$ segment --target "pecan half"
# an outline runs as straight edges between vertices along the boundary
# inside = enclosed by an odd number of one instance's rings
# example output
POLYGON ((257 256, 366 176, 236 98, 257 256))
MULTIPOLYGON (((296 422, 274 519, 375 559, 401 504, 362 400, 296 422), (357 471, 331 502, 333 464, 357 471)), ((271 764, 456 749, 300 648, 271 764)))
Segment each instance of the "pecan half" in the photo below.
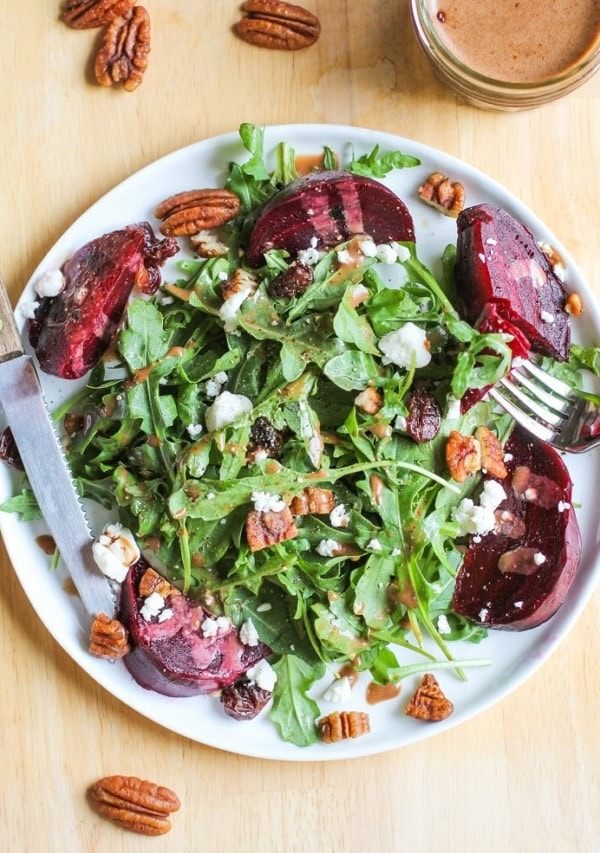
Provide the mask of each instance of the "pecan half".
POLYGON ((124 90, 134 91, 141 83, 148 64, 148 56, 150 52, 150 19, 145 7, 135 6, 125 14, 114 18, 107 27, 102 44, 95 61, 95 75, 99 84, 106 87, 122 82, 124 90))
POLYGON ((109 618, 105 613, 100 613, 93 621, 90 634, 89 652, 94 656, 111 660, 116 660, 125 656, 131 650, 127 628, 118 620, 109 618))
POLYGON ((404 710, 406 714, 420 720, 435 722, 443 720, 453 712, 454 706, 445 696, 438 684, 437 679, 431 674, 425 674, 420 685, 404 710))
POLYGON ((480 442, 481 454, 481 465, 482 469, 492 476, 503 480, 507 475, 507 470, 504 461, 504 451, 500 442, 496 435, 485 425, 480 425, 475 432, 475 439, 480 442))
POLYGON ((201 230, 218 228, 237 216, 240 210, 241 206, 238 196, 226 189, 210 189, 183 191, 167 198, 157 206, 154 212, 157 218, 163 220, 160 230, 165 236, 180 236, 198 234, 201 230))
POLYGON ((90 799, 99 813, 127 829, 145 835, 162 835, 170 830, 171 826, 168 816, 180 808, 180 802, 177 796, 171 789, 131 776, 114 775, 99 779, 89 790, 90 799))
POLYGON ((269 511, 260 511, 252 510, 248 513, 245 526, 247 539, 250 550, 254 552, 274 544, 299 536, 290 508, 286 507, 281 512, 269 511))
POLYGON ((302 7, 278 0, 246 0, 241 7, 246 16, 234 26, 234 30, 239 37, 250 44, 271 49, 278 49, 290 51, 305 48, 315 43, 320 35, 320 22, 315 15, 302 7))
POLYGON ((207 258, 222 257, 228 254, 228 246, 217 229, 203 229, 196 234, 192 235, 190 239, 191 246, 199 257, 207 258))
POLYGON ((445 450, 446 462, 452 478, 458 482, 465 482, 470 475, 478 472, 481 468, 481 446, 478 440, 471 436, 464 435, 456 430, 452 430, 449 435, 445 450))
POLYGON ((301 494, 292 498, 290 508, 293 515, 321 514, 330 514, 336 504, 335 497, 332 490, 319 487, 310 486, 305 488, 301 494))
POLYGON ((453 182, 440 172, 433 172, 418 189, 418 195, 421 200, 437 209, 445 215, 456 218, 465 206, 465 193, 464 186, 459 182, 453 182))
POLYGON ((61 16, 62 20, 70 27, 76 29, 94 28, 103 26, 109 23, 116 17, 127 14, 133 8, 135 0, 68 0, 63 5, 61 16))
POLYGON ((325 743, 334 743, 346 739, 359 737, 370 732, 370 721, 369 716, 366 712, 346 711, 340 712, 333 712, 319 720, 317 724, 319 732, 320 740, 325 743))

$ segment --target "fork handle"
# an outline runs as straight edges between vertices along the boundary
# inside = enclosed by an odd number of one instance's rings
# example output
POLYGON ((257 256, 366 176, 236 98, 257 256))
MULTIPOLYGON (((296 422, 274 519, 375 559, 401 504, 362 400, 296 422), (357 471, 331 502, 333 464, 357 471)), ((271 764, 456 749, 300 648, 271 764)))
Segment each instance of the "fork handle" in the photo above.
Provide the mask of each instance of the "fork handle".
POLYGON ((15 320, 14 315, 5 285, 1 275, 0 276, 0 362, 6 361, 24 353, 20 335, 15 320))

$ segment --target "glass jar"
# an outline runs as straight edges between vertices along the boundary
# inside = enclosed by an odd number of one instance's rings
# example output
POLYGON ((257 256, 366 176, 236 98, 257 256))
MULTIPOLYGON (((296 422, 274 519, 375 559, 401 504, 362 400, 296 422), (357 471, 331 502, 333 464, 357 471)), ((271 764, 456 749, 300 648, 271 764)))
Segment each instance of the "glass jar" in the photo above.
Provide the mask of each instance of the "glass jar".
POLYGON ((411 15, 417 40, 432 63, 438 77, 462 98, 482 108, 512 111, 536 107, 566 95, 588 80, 600 68, 600 2, 596 0, 558 0, 553 5, 544 0, 420 0, 410 0, 411 15))

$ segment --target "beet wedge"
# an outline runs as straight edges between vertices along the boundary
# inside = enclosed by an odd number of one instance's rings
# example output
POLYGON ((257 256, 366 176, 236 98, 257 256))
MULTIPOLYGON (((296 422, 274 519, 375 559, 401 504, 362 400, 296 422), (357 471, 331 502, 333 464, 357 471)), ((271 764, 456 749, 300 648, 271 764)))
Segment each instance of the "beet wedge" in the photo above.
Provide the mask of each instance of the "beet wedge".
POLYGON ((29 326, 29 338, 43 371, 66 379, 81 378, 98 362, 114 338, 134 286, 145 292, 153 292, 160 283, 160 266, 179 249, 174 239, 157 239, 148 222, 108 233, 83 245, 63 266, 64 287, 57 296, 43 298, 29 326))
POLYGON ((246 252, 246 259, 251 266, 257 267, 263 263, 265 252, 273 248, 286 250, 294 257, 298 251, 310 248, 328 249, 356 234, 367 234, 377 243, 396 241, 414 241, 414 227, 411 215, 405 205, 392 191, 376 180, 337 170, 314 173, 301 178, 284 188, 266 204, 254 225, 246 252))
POLYGON ((571 480, 563 461, 553 448, 532 438, 517 426, 505 445, 508 475, 502 482, 507 496, 496 512, 497 530, 481 537, 471 537, 465 558, 457 576, 452 608, 457 613, 487 627, 520 630, 536 627, 554 615, 564 600, 575 577, 580 562, 581 540, 577 520, 571 504, 571 480))
MULTIPOLYGON (((570 334, 569 316, 564 309, 566 295, 560 280, 529 230, 506 211, 488 204, 483 204, 462 210, 457 221, 458 235, 455 274, 461 313, 473 324, 478 324, 482 315, 486 317, 489 324, 493 318, 492 307, 501 320, 518 328, 528 341, 532 351, 565 362, 569 356, 570 334)), ((496 331, 505 331, 500 326, 496 331)))
POLYGON ((270 648, 261 642, 253 646, 243 644, 234 625, 219 630, 215 636, 205 636, 201 626, 212 615, 187 596, 177 592, 165 596, 164 607, 157 615, 147 619, 141 612, 145 601, 139 594, 140 581, 149 567, 143 558, 131 567, 122 589, 120 620, 129 628, 132 650, 123 660, 134 679, 143 687, 168 696, 183 697, 211 693, 234 683, 252 666, 270 653, 270 648))

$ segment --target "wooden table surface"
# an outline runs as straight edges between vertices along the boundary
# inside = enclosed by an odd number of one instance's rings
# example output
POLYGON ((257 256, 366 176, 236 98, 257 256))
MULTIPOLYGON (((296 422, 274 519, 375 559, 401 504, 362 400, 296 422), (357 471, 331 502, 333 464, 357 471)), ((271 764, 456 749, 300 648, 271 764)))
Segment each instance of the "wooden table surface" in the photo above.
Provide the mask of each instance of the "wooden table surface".
MULTIPOLYGON (((424 851, 594 851, 600 849, 599 733, 600 659, 597 630, 600 623, 600 595, 597 591, 573 630, 540 671, 504 701, 464 725, 412 747, 360 760, 293 764, 251 759, 205 747, 168 732, 128 709, 80 671, 43 627, 14 576, 4 548, 0 548, 2 673, 0 688, 0 851, 261 851, 424 851), (126 832, 93 815, 85 800, 85 789, 98 776, 118 772, 133 773, 175 788, 184 803, 168 836, 149 840, 126 832)), ((600 75, 568 98, 537 110, 513 114, 488 113, 460 103, 437 83, 412 36, 407 5, 401 0, 306 0, 322 21, 319 43, 297 54, 265 50, 242 43, 230 31, 240 12, 237 0, 146 0, 152 23, 152 50, 145 80, 137 91, 105 90, 94 83, 91 70, 99 32, 72 30, 58 20, 59 0, 4 0, 0 44, 2 83, 0 87, 0 266, 14 303, 35 267, 66 227, 96 199, 135 170, 188 143, 237 128, 242 120, 258 123, 321 122, 354 125, 396 133, 436 146, 477 166, 510 189, 539 214, 568 247, 586 278, 600 296, 600 75)))

